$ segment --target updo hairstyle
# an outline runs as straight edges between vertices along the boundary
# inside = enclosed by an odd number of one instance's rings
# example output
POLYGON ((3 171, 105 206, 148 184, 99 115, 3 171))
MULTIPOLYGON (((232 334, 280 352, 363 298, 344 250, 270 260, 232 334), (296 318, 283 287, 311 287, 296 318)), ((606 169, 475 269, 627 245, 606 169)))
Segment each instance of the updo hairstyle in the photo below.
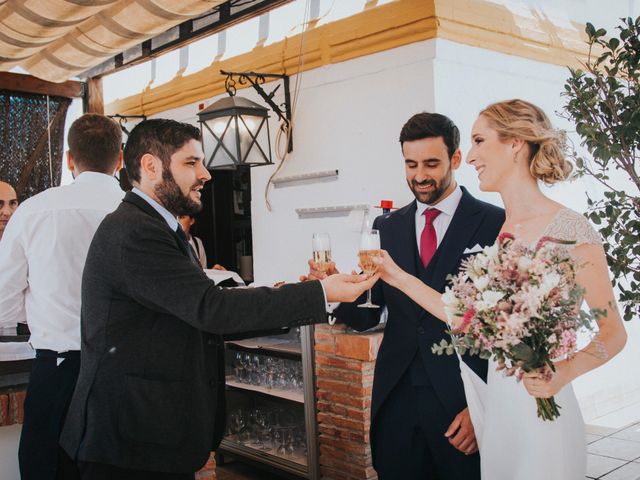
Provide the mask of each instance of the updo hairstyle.
POLYGON ((562 181, 568 178, 573 168, 571 163, 565 158, 565 137, 564 133, 553 128, 550 121, 544 112, 538 107, 528 102, 518 99, 493 103, 479 113, 486 118, 492 128, 496 130, 501 141, 507 141, 513 139, 520 139, 526 141, 529 146, 530 157, 528 161, 531 174, 536 178, 549 185, 562 181))

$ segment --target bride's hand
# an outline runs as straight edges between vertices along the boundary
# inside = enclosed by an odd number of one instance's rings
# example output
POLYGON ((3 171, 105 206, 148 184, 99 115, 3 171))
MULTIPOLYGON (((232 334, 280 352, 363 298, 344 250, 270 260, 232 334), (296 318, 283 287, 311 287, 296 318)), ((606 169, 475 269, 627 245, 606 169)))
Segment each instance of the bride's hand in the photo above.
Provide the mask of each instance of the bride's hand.
POLYGON ((572 380, 569 378, 564 362, 559 362, 555 364, 556 369, 555 373, 546 366, 545 371, 541 371, 525 373, 523 377, 523 382, 529 394, 534 397, 539 398, 549 398, 555 395, 567 384, 572 380))
POLYGON ((407 275, 405 271, 400 268, 393 260, 386 250, 381 250, 380 255, 373 258, 374 264, 375 262, 379 270, 377 270, 380 274, 380 278, 388 284, 394 287, 399 288, 402 282, 403 278, 407 275))

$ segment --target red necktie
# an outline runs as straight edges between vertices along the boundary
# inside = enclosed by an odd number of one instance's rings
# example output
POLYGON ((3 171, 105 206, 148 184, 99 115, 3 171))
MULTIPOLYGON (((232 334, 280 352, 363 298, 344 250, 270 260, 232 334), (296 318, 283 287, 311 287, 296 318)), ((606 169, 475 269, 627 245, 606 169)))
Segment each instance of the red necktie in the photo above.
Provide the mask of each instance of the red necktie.
POLYGON ((425 225, 421 234, 420 241, 420 256, 425 268, 427 267, 437 248, 437 238, 435 229, 433 225, 433 222, 437 216, 441 213, 438 209, 431 208, 425 210, 423 214, 425 217, 425 225))

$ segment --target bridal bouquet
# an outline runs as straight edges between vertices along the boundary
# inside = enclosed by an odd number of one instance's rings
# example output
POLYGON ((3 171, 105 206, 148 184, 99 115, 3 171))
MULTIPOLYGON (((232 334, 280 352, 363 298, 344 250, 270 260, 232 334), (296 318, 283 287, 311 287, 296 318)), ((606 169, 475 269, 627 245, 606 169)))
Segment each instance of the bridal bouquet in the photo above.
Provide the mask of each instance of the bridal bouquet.
MULTIPOLYGON (((568 358, 577 351, 577 331, 584 327, 591 329, 601 312, 580 310, 584 292, 575 282, 577 266, 566 249, 558 246, 574 243, 543 236, 534 249, 515 241, 512 234, 502 233, 495 244, 463 262, 460 273, 454 277, 442 297, 452 331, 452 344, 444 340, 432 347, 433 352, 439 354, 453 354, 456 348, 460 354, 474 354, 487 359, 493 355, 507 375, 521 379, 524 372, 539 371, 555 371, 554 360, 568 358)), ((536 398, 538 416, 544 420, 553 420, 559 416, 559 407, 552 396, 546 399, 536 398)))

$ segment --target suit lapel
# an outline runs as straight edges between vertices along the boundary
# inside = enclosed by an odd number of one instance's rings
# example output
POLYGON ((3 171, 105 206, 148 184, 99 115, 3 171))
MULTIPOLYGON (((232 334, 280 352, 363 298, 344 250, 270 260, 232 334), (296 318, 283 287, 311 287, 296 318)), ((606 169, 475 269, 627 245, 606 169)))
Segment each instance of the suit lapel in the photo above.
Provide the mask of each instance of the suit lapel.
MULTIPOLYGON (((390 230, 393 234, 393 238, 387 242, 383 242, 383 248, 387 249, 396 263, 405 271, 415 276, 419 276, 419 272, 417 268, 418 250, 416 239, 415 214, 417 206, 415 200, 400 210, 394 215, 396 223, 390 230)), ((415 314, 410 318, 418 318, 424 310, 416 303, 408 299, 415 314)))
POLYGON ((466 248, 480 226, 484 216, 480 204, 462 187, 463 195, 445 235, 436 254, 435 262, 431 262, 427 270, 431 287, 439 291, 444 288, 447 276, 455 270, 466 248))
POLYGON ((147 214, 159 220, 173 236, 182 252, 186 255, 191 258, 191 255, 181 238, 177 234, 176 232, 171 229, 164 218, 146 201, 142 198, 131 191, 128 191, 125 195, 123 202, 130 203, 139 208, 147 214))
POLYGON ((129 190, 125 195, 123 202, 131 203, 139 208, 149 215, 161 220, 165 225, 167 224, 163 217, 146 201, 141 197, 129 190))
POLYGON ((415 201, 398 211, 397 220, 401 224, 392 229, 394 237, 391 243, 395 246, 393 256, 395 262, 405 271, 413 275, 417 275, 415 259, 417 251, 415 228, 415 221, 416 203, 415 201))

